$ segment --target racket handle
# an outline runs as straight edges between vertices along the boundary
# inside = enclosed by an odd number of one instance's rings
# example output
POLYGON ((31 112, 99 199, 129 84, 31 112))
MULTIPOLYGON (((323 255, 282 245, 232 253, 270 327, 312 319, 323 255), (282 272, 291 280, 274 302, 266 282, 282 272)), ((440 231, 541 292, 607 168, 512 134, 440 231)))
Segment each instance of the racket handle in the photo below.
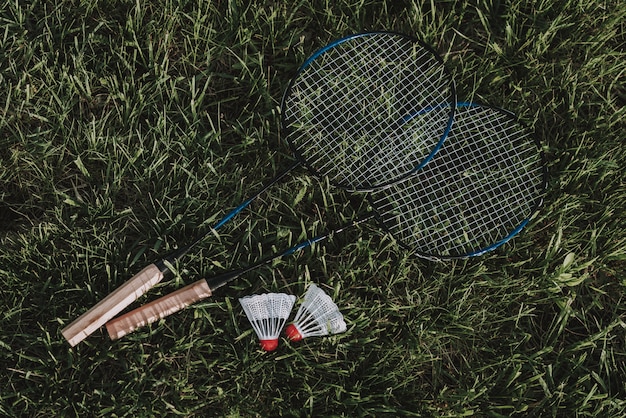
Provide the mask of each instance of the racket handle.
POLYGON ((62 334, 72 347, 86 338, 151 288, 161 281, 164 276, 163 271, 155 264, 151 264, 130 279, 62 330, 62 334))
POLYGON ((196 302, 211 296, 212 292, 206 280, 202 279, 145 305, 110 321, 106 325, 107 330, 111 339, 116 340, 128 334, 141 327, 152 323, 158 320, 166 317, 196 302))

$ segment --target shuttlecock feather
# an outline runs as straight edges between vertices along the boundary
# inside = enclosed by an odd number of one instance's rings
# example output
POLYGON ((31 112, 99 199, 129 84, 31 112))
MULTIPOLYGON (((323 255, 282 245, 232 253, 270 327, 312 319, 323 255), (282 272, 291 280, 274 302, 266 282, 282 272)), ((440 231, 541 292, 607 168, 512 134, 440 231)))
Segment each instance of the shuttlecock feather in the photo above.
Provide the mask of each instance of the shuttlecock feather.
POLYGON ((342 315, 337 306, 325 292, 313 283, 309 288, 300 307, 299 308, 293 322, 287 326, 285 332, 288 338, 293 341, 299 341, 304 338, 308 337, 329 335, 344 332, 347 328, 342 315))
POLYGON ((278 346, 278 340, 279 336, 296 300, 295 296, 282 293, 270 293, 264 294, 247 296, 239 299, 245 313, 260 341, 261 347, 266 351, 274 351, 278 346))

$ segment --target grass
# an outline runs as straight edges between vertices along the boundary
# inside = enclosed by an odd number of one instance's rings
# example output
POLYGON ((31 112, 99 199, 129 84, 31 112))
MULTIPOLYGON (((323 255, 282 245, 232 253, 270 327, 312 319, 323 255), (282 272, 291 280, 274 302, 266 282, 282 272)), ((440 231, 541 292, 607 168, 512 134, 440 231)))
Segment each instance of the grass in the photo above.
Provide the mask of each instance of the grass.
MULTIPOLYGON (((623 416, 626 412, 625 234, 624 121, 626 114, 626 13, 619 1, 497 1, 389 2, 366 0, 263 2, 225 1, 57 1, 9 2, 0 7, 0 255, 2 315, 0 321, 0 414, 10 416, 294 416, 623 416), (521 235, 492 254, 464 261, 433 263, 409 256, 372 224, 252 273, 210 299, 114 343, 98 332, 73 349, 63 340, 60 330, 143 267, 210 227, 223 213, 292 161, 278 129, 281 93, 299 65, 315 49, 342 35, 370 29, 394 30, 419 36, 439 51, 454 74, 460 99, 480 101, 512 110, 537 131, 549 161, 550 183, 545 206, 521 235), (236 299, 256 292, 283 291, 302 296, 309 282, 316 282, 331 294, 347 317, 347 333, 293 344, 283 340, 277 353, 262 353, 236 299)), ((301 171, 267 193, 177 268, 176 274, 132 307, 192 282, 249 263, 280 248, 344 223, 366 209, 362 199, 334 189, 301 171)))

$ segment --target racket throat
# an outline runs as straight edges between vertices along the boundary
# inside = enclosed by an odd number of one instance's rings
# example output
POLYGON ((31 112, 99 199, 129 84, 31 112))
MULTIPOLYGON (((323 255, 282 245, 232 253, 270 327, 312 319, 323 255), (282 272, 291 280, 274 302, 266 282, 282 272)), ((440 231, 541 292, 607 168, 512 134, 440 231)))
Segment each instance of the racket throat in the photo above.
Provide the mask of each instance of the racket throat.
POLYGON ((170 272, 168 265, 173 265, 174 264, 187 254, 194 248, 220 228, 252 203, 255 199, 281 180, 292 171, 302 165, 300 161, 296 161, 286 169, 278 174, 272 181, 264 185, 252 196, 228 213, 211 229, 203 235, 197 238, 191 243, 179 248, 163 259, 155 263, 155 264, 163 274, 170 272))

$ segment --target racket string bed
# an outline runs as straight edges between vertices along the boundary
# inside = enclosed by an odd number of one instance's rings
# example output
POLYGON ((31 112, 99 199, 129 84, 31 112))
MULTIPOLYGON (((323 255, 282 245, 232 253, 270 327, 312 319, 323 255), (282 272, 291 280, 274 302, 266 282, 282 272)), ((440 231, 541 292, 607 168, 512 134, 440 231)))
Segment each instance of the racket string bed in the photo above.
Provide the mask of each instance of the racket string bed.
POLYGON ((308 63, 291 85, 283 108, 286 124, 292 128, 287 137, 295 152, 303 158, 308 166, 316 171, 325 173, 332 183, 357 185, 364 190, 374 184, 388 184, 416 168, 416 163, 427 158, 445 136, 451 117, 452 104, 449 99, 454 96, 454 87, 449 75, 436 55, 422 45, 407 37, 389 33, 376 33, 375 36, 357 36, 320 53, 312 62, 308 63), (418 112, 433 103, 440 105, 436 111, 418 112))
MULTIPOLYGON (((328 117, 317 122, 321 125, 319 136, 326 138, 332 138, 339 139, 358 135, 362 138, 363 146, 363 150, 353 150, 353 153, 357 153, 366 156, 371 152, 372 148, 371 144, 372 139, 376 139, 380 136, 379 132, 386 128, 386 121, 378 121, 376 125, 370 125, 367 132, 364 131, 362 121, 358 124, 351 123, 346 126, 344 132, 333 132, 344 126, 334 127, 328 125, 332 118, 328 117)), ((332 142, 328 139, 324 140, 331 145, 319 148, 329 151, 320 152, 312 162, 322 172, 326 171, 333 165, 337 164, 337 154, 346 157, 348 156, 339 150, 346 146, 345 141, 339 140, 332 142)), ((351 169, 343 170, 347 174, 353 174, 352 177, 356 180, 348 180, 360 184, 365 180, 369 180, 372 176, 370 172, 366 172, 358 176, 359 170, 351 169)), ((311 146, 313 138, 298 147, 300 151, 304 150, 311 146)), ((349 161, 344 159, 341 163, 345 166, 352 166, 349 161)), ((370 100, 367 96, 355 100, 370 100)), ((323 111, 329 113, 335 109, 325 109, 323 111)), ((380 152, 372 155, 380 156, 380 152)), ((336 123, 336 117, 331 121, 336 123)), ((383 161, 383 158, 378 158, 379 161, 383 161)), ((374 142, 373 146, 378 145, 374 142)), ((404 152, 407 150, 400 150, 404 152)))
MULTIPOLYGON (((419 215, 429 220, 422 221, 420 225, 415 223, 415 218, 411 217, 412 213, 408 213, 404 220, 398 223, 406 227, 399 226, 396 230, 401 236, 409 236, 422 237, 416 239, 417 247, 428 248, 431 253, 447 246, 450 253, 462 253, 462 246, 470 244, 467 239, 461 240, 468 232, 472 233, 475 241, 479 245, 481 241, 488 243, 496 242, 501 230, 509 231, 511 226, 520 224, 523 219, 522 215, 529 212, 523 210, 511 212, 504 207, 498 208, 499 203, 506 200, 506 195, 511 193, 510 189, 499 186, 494 186, 490 189, 481 188, 471 183, 464 183, 456 180, 457 190, 441 190, 444 194, 430 200, 427 204, 430 209, 419 215), (483 218, 486 213, 492 214, 488 219, 483 218), (485 203, 491 206, 480 209, 485 203), (451 193, 455 195, 455 199, 450 198, 451 193), (458 247, 453 245, 459 241, 458 247)), ((419 191, 434 197, 437 193, 434 189, 440 186, 434 185, 431 191, 419 191)), ((523 196, 514 206, 529 206, 523 196)), ((408 202, 412 206, 415 202, 408 202)))
POLYGON ((489 107, 468 106, 457 110, 455 124, 445 144, 436 156, 413 177, 382 192, 375 192, 372 200, 379 213, 384 226, 404 245, 424 254, 437 254, 442 257, 470 256, 504 242, 528 221, 541 201, 545 183, 542 157, 532 135, 508 113, 489 107))
MULTIPOLYGON (((468 192, 471 188, 471 193, 474 194, 473 200, 477 201, 485 200, 488 202, 493 199, 489 199, 489 196, 483 196, 477 189, 477 183, 472 183, 472 184, 466 185, 458 190, 457 195, 462 196, 469 196, 468 192)), ((500 201, 502 198, 502 196, 506 196, 499 186, 497 184, 493 190, 486 189, 487 191, 496 196, 501 196, 500 201)), ((506 214, 507 212, 491 211, 497 213, 502 213, 506 214)), ((465 228, 475 228, 471 225, 465 228)), ((436 203, 435 205, 440 205, 440 203, 436 203)), ((485 231, 489 231, 489 229, 484 229, 485 231)), ((461 184, 457 182, 456 185, 461 184)), ((493 221, 492 223, 498 223, 493 221)))
MULTIPOLYGON (((320 152, 312 162, 317 165, 322 172, 328 171, 329 166, 338 164, 336 156, 340 155, 345 158, 349 156, 340 150, 346 146, 345 141, 337 140, 343 137, 354 137, 357 129, 361 130, 360 135, 363 139, 363 149, 352 151, 367 159, 365 161, 356 158, 352 161, 361 162, 362 167, 368 162, 379 163, 387 163, 382 166, 374 164, 370 167, 380 167, 377 171, 352 169, 343 170, 353 178, 348 181, 360 184, 366 181, 372 182, 372 176, 379 183, 382 173, 388 177, 390 172, 400 172, 402 167, 406 167, 406 163, 414 164, 414 151, 421 152, 427 148, 431 148, 433 144, 424 144, 423 148, 415 150, 415 144, 425 143, 414 139, 427 138, 437 138, 437 135, 424 128, 419 130, 412 126, 399 132, 393 132, 395 137, 403 136, 394 140, 403 147, 397 152, 381 154, 376 148, 381 148, 379 142, 385 139, 381 133, 389 129, 389 121, 380 120, 373 126, 370 120, 368 132, 364 131, 362 125, 351 123, 339 135, 326 129, 318 135, 331 145, 319 147, 329 151, 320 152), (403 156, 404 160, 400 166, 396 165, 398 155, 403 156), (336 142, 330 142, 334 137, 336 142)), ((433 120, 424 124, 428 128, 435 125, 441 121, 442 117, 437 118, 430 114, 424 119, 433 120)), ((406 115, 398 113, 392 117, 395 123, 406 115)), ((303 144, 298 149, 303 150, 310 146, 310 141, 303 144)), ((344 166, 354 166, 345 160, 338 162, 344 166)), ((406 108, 416 107, 420 104, 409 103, 406 108)), ((329 120, 320 120, 320 124, 328 124, 329 120)), ((444 111, 443 117, 447 118, 448 113, 444 111)), ((366 97, 358 100, 364 100, 369 99, 366 97)))

